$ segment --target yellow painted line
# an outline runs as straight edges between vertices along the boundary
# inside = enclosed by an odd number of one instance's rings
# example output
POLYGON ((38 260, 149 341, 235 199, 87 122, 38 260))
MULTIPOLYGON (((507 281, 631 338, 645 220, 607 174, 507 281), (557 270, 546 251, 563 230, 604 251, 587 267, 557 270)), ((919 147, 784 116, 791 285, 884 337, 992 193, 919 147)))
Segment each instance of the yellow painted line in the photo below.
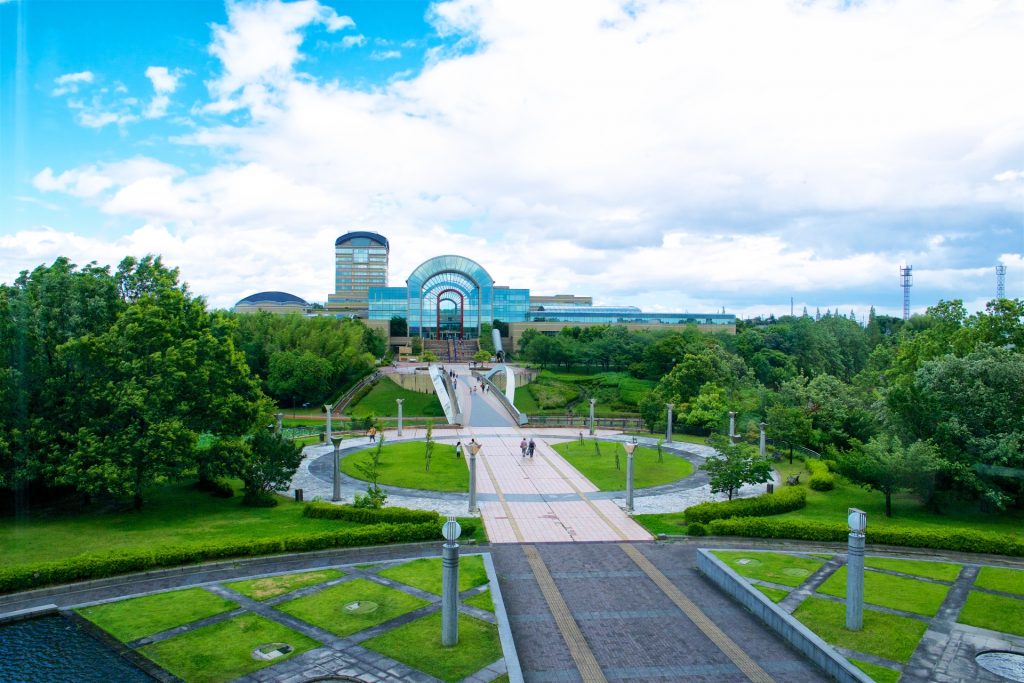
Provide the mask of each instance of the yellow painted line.
POLYGON ((608 683, 592 651, 578 626, 537 549, 531 545, 524 545, 523 550, 554 619, 575 663, 584 683, 608 683))
POLYGON ((740 670, 753 683, 773 683, 771 676, 766 672, 729 637, 698 607, 691 601, 659 570, 638 550, 630 544, 623 543, 619 546, 685 614, 740 670))
POLYGON ((628 536, 616 525, 587 497, 586 493, 579 489, 570 478, 565 475, 561 469, 556 466, 553 460, 541 454, 552 468, 573 490, 604 522, 607 526, 614 530, 617 536, 623 541, 629 541, 628 536))
POLYGON ((488 476, 497 495, 507 518, 511 526, 517 542, 522 543, 524 539, 518 524, 513 516, 510 508, 488 462, 485 457, 478 453, 477 458, 483 463, 488 476))

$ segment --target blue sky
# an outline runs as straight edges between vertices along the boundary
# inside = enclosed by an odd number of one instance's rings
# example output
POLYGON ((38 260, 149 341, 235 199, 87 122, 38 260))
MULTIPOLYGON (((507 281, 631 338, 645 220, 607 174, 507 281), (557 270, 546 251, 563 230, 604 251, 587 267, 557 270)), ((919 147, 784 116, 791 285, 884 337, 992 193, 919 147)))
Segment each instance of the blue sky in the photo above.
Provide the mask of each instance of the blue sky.
POLYGON ((79 262, 114 263, 126 254, 162 253, 213 306, 225 306, 254 291, 277 288, 320 302, 330 292, 333 239, 349 229, 375 229, 391 239, 393 285, 431 254, 458 252, 480 261, 501 284, 595 296, 595 302, 684 311, 726 310, 742 315, 788 312, 791 296, 797 308, 900 312, 899 265, 914 265, 913 309, 955 297, 978 309, 994 293, 996 263, 1008 266, 1007 295, 1024 297, 1024 46, 1024 2, 869 0, 860 3, 585 1, 552 4, 533 0, 367 1, 86 1, 6 0, 0 9, 0 282, 63 254, 79 262))

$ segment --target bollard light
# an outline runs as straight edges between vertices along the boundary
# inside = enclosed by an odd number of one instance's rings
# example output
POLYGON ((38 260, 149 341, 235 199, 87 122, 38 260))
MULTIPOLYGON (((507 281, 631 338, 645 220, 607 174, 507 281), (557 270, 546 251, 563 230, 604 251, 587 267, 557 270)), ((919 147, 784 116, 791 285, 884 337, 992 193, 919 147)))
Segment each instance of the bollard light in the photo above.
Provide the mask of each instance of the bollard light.
POLYGON ((626 482, 627 486, 626 495, 626 510, 628 514, 634 512, 633 499, 633 454, 638 445, 635 436, 632 441, 623 444, 625 450, 627 454, 627 459, 626 482))
POLYGON ((863 510, 849 507, 847 520, 850 531, 848 538, 847 580, 846 611, 846 629, 854 631, 860 631, 863 625, 864 583, 864 556, 866 520, 867 516, 863 510))
POLYGON ((442 548, 442 640, 442 645, 448 647, 456 645, 458 641, 458 590, 459 544, 456 542, 461 533, 461 527, 454 516, 449 516, 442 528, 442 534, 446 541, 442 548))
POLYGON ((333 474, 332 478, 333 484, 333 490, 332 501, 337 502, 341 500, 340 462, 340 447, 342 440, 342 436, 332 436, 331 440, 334 447, 333 458, 333 474))

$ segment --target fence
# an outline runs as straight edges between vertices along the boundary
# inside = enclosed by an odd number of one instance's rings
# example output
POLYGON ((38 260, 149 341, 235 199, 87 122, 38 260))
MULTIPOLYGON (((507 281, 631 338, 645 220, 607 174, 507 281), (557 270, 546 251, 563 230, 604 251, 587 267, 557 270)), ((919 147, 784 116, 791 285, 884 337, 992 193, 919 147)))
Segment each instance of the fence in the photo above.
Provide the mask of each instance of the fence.
MULTIPOLYGON (((589 428, 589 417, 576 415, 529 415, 530 424, 536 426, 571 427, 589 428)), ((643 420, 637 417, 595 417, 595 428, 617 429, 639 431, 644 429, 643 420)))
POLYGON ((362 388, 378 380, 383 374, 379 371, 375 371, 361 380, 344 394, 334 405, 332 410, 332 414, 339 415, 345 410, 353 399, 362 388))

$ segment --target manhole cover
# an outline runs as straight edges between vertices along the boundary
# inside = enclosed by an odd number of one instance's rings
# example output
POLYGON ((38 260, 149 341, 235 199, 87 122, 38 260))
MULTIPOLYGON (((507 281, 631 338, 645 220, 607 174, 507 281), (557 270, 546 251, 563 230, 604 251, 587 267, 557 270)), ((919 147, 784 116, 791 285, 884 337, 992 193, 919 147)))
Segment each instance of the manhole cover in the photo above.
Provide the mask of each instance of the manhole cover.
POLYGON ((254 659, 263 661, 276 659, 292 652, 293 648, 288 644, 281 642, 275 642, 262 645, 253 650, 251 654, 254 659))
POLYGON ((354 601, 347 604, 343 608, 346 613, 351 614, 367 614, 376 611, 379 607, 378 603, 366 600, 362 600, 360 601, 354 601))
POLYGON ((812 572, 808 569, 796 567, 783 568, 782 573, 788 576, 797 577, 803 577, 807 576, 812 572))
POLYGON ((1024 654, 1001 651, 989 651, 977 655, 975 659, 979 666, 995 674, 1012 681, 1024 682, 1024 654))
POLYGON ((756 566, 762 563, 758 560, 749 558, 743 558, 736 560, 736 564, 744 566, 756 566))

